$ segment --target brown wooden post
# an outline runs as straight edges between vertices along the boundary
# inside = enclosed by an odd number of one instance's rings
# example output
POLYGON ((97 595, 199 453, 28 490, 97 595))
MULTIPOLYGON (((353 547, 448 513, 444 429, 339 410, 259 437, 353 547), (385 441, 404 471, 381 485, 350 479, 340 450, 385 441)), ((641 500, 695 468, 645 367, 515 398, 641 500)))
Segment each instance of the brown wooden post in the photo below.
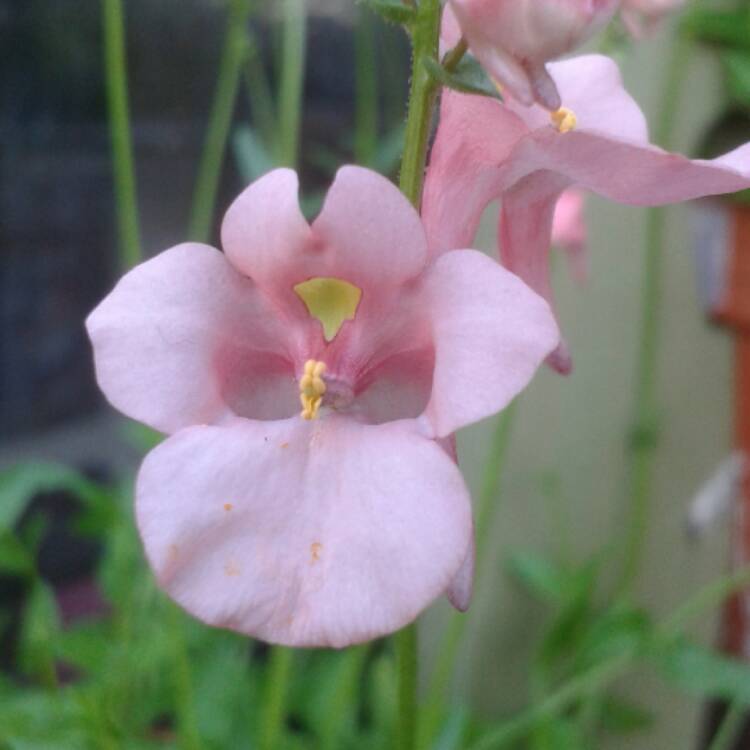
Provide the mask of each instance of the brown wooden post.
MULTIPOLYGON (((743 204, 735 204, 731 206, 732 218, 732 246, 727 269, 728 273, 726 292, 721 307, 716 316, 718 320, 732 331, 735 341, 735 363, 734 374, 735 408, 734 440, 736 449, 750 457, 750 206, 743 204)), ((726 605, 722 627, 722 646, 731 653, 750 660, 750 590, 736 594, 726 605)), ((732 563, 738 567, 750 563, 750 472, 746 469, 732 521, 732 563)))

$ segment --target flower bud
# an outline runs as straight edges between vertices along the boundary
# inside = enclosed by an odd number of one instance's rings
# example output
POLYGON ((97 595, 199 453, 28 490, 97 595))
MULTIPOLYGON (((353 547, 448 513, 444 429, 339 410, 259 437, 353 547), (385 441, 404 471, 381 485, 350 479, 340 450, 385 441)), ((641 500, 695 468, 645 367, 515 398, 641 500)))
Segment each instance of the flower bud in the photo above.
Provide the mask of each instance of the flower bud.
MULTIPOLYGON (((536 102, 551 110, 559 109, 561 102, 556 86, 544 67, 545 63, 571 51, 604 26, 612 18, 620 0, 448 0, 448 13, 452 10, 471 51, 499 85, 523 104, 530 105, 536 102)), ((447 19, 446 26, 450 25, 452 19, 447 19)))

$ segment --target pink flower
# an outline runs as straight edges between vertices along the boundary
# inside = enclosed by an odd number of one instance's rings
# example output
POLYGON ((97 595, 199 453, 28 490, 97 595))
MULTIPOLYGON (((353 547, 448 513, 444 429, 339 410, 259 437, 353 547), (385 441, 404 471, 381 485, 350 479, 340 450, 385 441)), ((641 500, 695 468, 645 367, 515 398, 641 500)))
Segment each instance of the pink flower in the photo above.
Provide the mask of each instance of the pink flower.
POLYGON ((544 64, 573 50, 609 22, 617 8, 620 0, 448 0, 443 23, 443 36, 448 44, 454 44, 462 32, 476 58, 501 87, 526 106, 537 102, 551 111, 560 108, 560 97, 554 81, 545 68, 544 64))
MULTIPOLYGON (((616 64, 603 56, 585 56, 549 65, 566 105, 567 121, 558 126, 551 123, 549 113, 538 107, 524 108, 510 100, 504 104, 490 98, 445 92, 442 99, 441 118, 426 179, 423 217, 432 254, 472 244, 483 210, 494 200, 502 199, 499 232, 501 262, 551 302, 548 256, 554 211, 559 195, 574 185, 621 203, 644 206, 663 205, 707 195, 733 192, 750 186, 750 144, 712 161, 691 160, 650 145, 644 115, 623 87, 616 64)), ((570 369, 570 360, 563 343, 549 363, 564 373, 570 369)))
POLYGON ((583 213, 585 200, 584 193, 577 189, 572 188, 563 192, 557 202, 554 212, 551 230, 551 239, 552 245, 560 248, 566 253, 573 276, 578 283, 584 283, 588 277, 588 266, 586 249, 587 245, 587 229, 583 213))
POLYGON ((229 208, 221 230, 225 254, 204 245, 186 244, 170 249, 129 272, 87 320, 100 385, 114 407, 171 436, 146 457, 137 480, 135 510, 146 553, 162 587, 189 612, 207 622, 285 645, 338 647, 379 636, 403 626, 444 591, 458 607, 468 607, 473 559, 471 508, 452 450, 452 432, 504 408, 528 381, 559 338, 549 306, 514 276, 474 250, 450 251, 428 265, 426 237, 418 214, 390 182, 369 170, 349 166, 340 170, 318 217, 310 226, 299 211, 296 173, 277 169, 251 185, 229 208))

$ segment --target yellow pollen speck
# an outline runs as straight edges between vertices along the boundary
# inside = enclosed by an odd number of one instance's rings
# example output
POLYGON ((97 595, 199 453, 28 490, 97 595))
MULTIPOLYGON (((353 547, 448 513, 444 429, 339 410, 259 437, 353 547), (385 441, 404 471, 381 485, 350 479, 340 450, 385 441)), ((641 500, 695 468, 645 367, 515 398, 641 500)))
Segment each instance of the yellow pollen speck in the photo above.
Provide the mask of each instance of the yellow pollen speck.
POLYGON ((574 112, 570 108, 562 107, 557 110, 550 113, 550 119, 560 133, 566 133, 575 129, 577 124, 577 118, 574 112))
POLYGON ((226 576, 231 577, 235 577, 240 574, 240 570, 238 566, 234 562, 230 561, 224 567, 224 571, 226 576))
POLYGON ((311 562, 315 562, 320 560, 320 554, 322 550, 323 546, 320 542, 313 542, 310 548, 311 556, 311 562))
POLYGON ((284 449, 289 447, 289 443, 287 442, 285 442, 280 445, 280 446, 283 450, 284 449))
POLYGON ((225 511, 231 511, 233 507, 233 504, 231 503, 224 503, 224 505, 223 506, 225 511))
POLYGON ((302 419, 311 420, 317 416, 324 395, 326 391, 326 387, 323 377, 327 365, 324 362, 310 359, 305 363, 303 375, 299 381, 300 397, 300 401, 303 408, 301 413, 302 419))
POLYGON ((317 277, 297 284, 293 287, 295 292, 304 303, 310 315, 321 323, 326 341, 332 341, 345 321, 354 319, 362 294, 361 289, 346 281, 329 277, 317 277))

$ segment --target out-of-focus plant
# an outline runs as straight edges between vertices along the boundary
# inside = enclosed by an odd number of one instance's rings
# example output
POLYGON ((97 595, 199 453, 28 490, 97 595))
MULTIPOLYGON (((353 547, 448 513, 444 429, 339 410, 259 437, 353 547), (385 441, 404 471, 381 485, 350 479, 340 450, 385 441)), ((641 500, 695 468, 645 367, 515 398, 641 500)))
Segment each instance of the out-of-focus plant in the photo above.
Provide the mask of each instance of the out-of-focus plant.
MULTIPOLYGON (((104 486, 62 466, 20 465, 0 476, 0 572, 23 591, 21 610, 15 600, 0 604, 0 623, 14 659, 0 680, 0 748, 216 748, 389 748, 418 721, 420 746, 444 750, 528 747, 534 750, 596 748, 604 735, 646 732, 658 718, 658 711, 623 700, 613 685, 619 677, 641 668, 654 670, 676 688, 700 697, 721 697, 739 707, 750 706, 750 668, 693 643, 686 634, 689 619, 718 605, 728 593, 750 584, 750 572, 740 571, 709 586, 660 623, 634 602, 632 585, 639 568, 647 517, 656 435, 654 394, 663 213, 651 214, 634 425, 630 443, 633 518, 625 546, 621 586, 607 596, 602 581, 619 558, 606 551, 583 563, 565 558, 554 561, 523 551, 509 559, 508 573, 548 611, 547 627, 531 663, 528 710, 492 725, 449 703, 445 694, 466 622, 457 618, 450 623, 420 708, 413 695, 416 672, 406 679, 406 699, 395 694, 398 673, 415 658, 413 632, 402 634, 395 656, 382 641, 340 652, 295 652, 269 648, 234 634, 208 629, 185 615, 157 590, 145 564, 132 517, 130 484, 104 486), (28 501, 47 489, 69 491, 79 502, 72 523, 77 534, 101 541, 102 555, 92 575, 103 600, 94 615, 63 624, 55 591, 38 570, 38 546, 45 532, 44 516, 33 512, 28 501)), ((276 165, 298 163, 305 59, 305 12, 301 0, 285 0, 277 66, 269 77, 258 35, 248 23, 254 8, 247 0, 231 0, 223 55, 194 196, 190 234, 202 240, 210 233, 221 165, 230 137, 241 174, 249 182, 276 165), (253 120, 231 131, 236 99, 244 90, 250 101, 253 120)), ((378 122, 378 89, 389 84, 372 63, 374 11, 390 22, 410 25, 418 15, 415 2, 371 0, 357 10, 355 134, 341 146, 361 163, 392 173, 401 151, 405 128, 395 119, 378 122)), ((140 253, 124 59, 122 8, 119 0, 104 0, 110 103, 123 265, 132 265, 140 253)), ((733 98, 745 107, 750 101, 748 49, 748 13, 743 8, 734 13, 692 12, 684 27, 701 40, 720 44, 733 98)), ((413 81, 412 103, 433 101, 440 86, 496 97, 498 91, 462 47, 439 63, 430 57, 413 81)), ((480 565, 499 484, 498 469, 509 439, 512 410, 499 420, 478 513, 478 557, 480 565)), ((403 191, 418 204, 429 126, 424 117, 410 117, 408 126, 418 145, 402 171, 403 191)), ((656 140, 663 146, 670 140, 686 46, 677 43, 656 140)), ((305 158, 331 174, 342 155, 314 144, 305 158)), ((416 39, 416 60, 430 40, 416 39)), ((314 195, 305 210, 314 213, 320 198, 314 195)))

